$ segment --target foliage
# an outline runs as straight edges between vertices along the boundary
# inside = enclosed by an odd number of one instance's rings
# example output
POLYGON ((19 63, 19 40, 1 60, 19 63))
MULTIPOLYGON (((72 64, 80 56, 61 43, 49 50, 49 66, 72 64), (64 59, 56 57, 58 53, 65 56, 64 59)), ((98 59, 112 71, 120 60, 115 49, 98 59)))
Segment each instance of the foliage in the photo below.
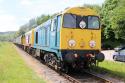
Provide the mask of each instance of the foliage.
POLYGON ((19 36, 27 32, 41 24, 45 22, 49 19, 50 19, 50 15, 42 15, 40 16, 35 19, 28 20, 30 21, 26 24, 22 25, 17 33, 17 36, 19 36))
POLYGON ((4 42, 0 42, 0 83, 45 83, 45 81, 44 81, 37 76, 35 72, 34 72, 26 65, 22 59, 22 58, 15 49, 15 46, 10 43, 4 42))
POLYGON ((45 22, 52 17, 49 15, 42 15, 39 17, 37 17, 37 25, 39 25, 45 22))
POLYGON ((30 19, 28 23, 21 26, 19 30, 18 32, 17 30, 17 36, 19 36, 27 32, 33 28, 35 28, 37 26, 36 21, 36 19, 31 19, 31 21, 30 19))
POLYGON ((105 38, 107 39, 111 39, 111 40, 115 38, 117 39, 121 39, 125 40, 125 33, 124 35, 125 29, 125 18, 124 20, 125 16, 125 9, 124 11, 125 7, 125 0, 106 0, 102 8, 101 14, 102 18, 102 22, 104 30, 104 31, 103 33, 105 38))
POLYGON ((101 8, 102 7, 98 5, 94 5, 84 4, 84 7, 90 8, 95 10, 98 14, 99 16, 100 14, 101 8))
POLYGON ((112 27, 110 27, 114 30, 115 36, 118 40, 120 38, 125 40, 125 6, 123 7, 118 7, 114 10, 113 14, 114 14, 112 17, 112 22, 111 23, 112 27))
POLYGON ((0 41, 12 41, 15 36, 16 32, 1 32, 0 35, 0 41))
POLYGON ((107 75, 108 74, 110 76, 124 79, 125 82, 125 64, 123 63, 111 61, 102 61, 104 62, 100 62, 98 67, 96 67, 93 69, 97 72, 103 74, 101 73, 105 73, 107 75))
POLYGON ((11 41, 15 38, 27 32, 41 24, 45 22, 52 17, 49 15, 42 15, 36 18, 37 19, 34 18, 30 20, 29 21, 29 22, 19 27, 21 28, 16 32, 11 33, 13 34, 8 33, 4 32, 7 34, 2 35, 4 34, 0 34, 0 41, 11 41))

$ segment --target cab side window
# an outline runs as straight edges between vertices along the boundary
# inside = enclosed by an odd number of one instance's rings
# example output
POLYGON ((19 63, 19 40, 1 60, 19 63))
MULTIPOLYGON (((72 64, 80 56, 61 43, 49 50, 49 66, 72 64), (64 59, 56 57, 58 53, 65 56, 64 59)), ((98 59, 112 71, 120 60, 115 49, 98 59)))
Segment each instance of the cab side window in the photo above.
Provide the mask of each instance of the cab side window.
POLYGON ((28 43, 30 43, 30 35, 28 35, 28 43))
POLYGON ((56 16, 53 20, 52 18, 51 30, 51 31, 55 31, 57 27, 57 18, 56 16))
POLYGON ((38 41, 38 32, 36 32, 36 39, 35 40, 37 41, 35 41, 37 45, 38 41))

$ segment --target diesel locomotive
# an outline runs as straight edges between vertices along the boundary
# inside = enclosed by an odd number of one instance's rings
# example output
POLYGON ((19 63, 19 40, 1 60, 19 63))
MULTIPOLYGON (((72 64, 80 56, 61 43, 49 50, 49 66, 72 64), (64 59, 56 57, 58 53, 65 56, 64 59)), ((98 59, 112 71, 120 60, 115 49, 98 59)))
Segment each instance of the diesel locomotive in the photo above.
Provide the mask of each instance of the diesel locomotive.
POLYGON ((35 57, 39 57, 42 60, 47 64, 55 68, 56 69, 63 70, 67 72, 70 68, 90 68, 91 65, 96 65, 98 61, 99 62, 100 62, 104 60, 104 55, 105 54, 101 53, 101 34, 100 19, 97 13, 93 10, 89 8, 83 7, 71 7, 73 8, 69 8, 58 14, 44 23, 40 25, 28 32, 22 35, 14 40, 15 43, 33 56, 35 57))

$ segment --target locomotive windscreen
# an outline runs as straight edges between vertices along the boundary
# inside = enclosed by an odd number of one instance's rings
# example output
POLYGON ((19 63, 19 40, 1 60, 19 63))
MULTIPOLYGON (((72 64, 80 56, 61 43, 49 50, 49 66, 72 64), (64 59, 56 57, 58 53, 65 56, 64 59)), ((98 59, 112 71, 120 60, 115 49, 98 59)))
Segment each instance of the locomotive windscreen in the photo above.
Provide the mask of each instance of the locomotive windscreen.
POLYGON ((70 14, 65 14, 64 17, 63 26, 69 28, 76 28, 76 15, 70 14))
POLYGON ((88 28, 93 29, 99 29, 100 27, 99 17, 95 16, 88 16, 88 28))
POLYGON ((65 14, 64 16, 63 23, 63 27, 68 28, 81 28, 84 29, 82 28, 95 29, 99 29, 100 24, 99 19, 97 16, 81 16, 73 14, 65 14))

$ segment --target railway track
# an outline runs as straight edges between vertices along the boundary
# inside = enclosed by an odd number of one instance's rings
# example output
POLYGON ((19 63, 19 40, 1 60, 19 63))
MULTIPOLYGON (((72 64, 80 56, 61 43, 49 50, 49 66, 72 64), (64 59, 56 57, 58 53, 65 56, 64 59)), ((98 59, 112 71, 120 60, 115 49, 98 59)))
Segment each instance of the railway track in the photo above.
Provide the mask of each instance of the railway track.
POLYGON ((114 82, 100 74, 98 74, 92 71, 84 70, 84 72, 93 76, 96 78, 101 80, 102 82, 107 83, 112 83, 114 82))
POLYGON ((73 74, 68 74, 70 75, 63 73, 62 76, 63 76, 68 80, 72 82, 73 83, 115 83, 110 80, 106 78, 101 75, 97 74, 93 72, 91 72, 87 70, 85 70, 85 71, 73 74))
MULTIPOLYGON (((99 74, 96 73, 89 70, 84 70, 79 72, 74 72, 70 74, 68 74, 61 72, 61 75, 66 79, 72 83, 115 83, 109 79, 105 78, 103 75, 99 74)), ((43 64, 51 68, 51 69, 55 69, 47 65, 42 61, 41 62, 39 58, 35 58, 38 60, 43 64)), ((28 52, 27 54, 29 55, 28 52)), ((59 73, 58 71, 57 73, 59 73)), ((61 83, 63 83, 62 81, 61 83)))
MULTIPOLYGON (((89 70, 84 70, 80 72, 77 72, 76 70, 76 72, 68 74, 61 72, 61 73, 57 71, 57 73, 58 73, 66 79, 72 83, 115 83, 109 79, 104 77, 103 75, 99 74, 96 73, 89 70)), ((56 71, 55 69, 50 66, 47 65, 42 61, 42 65, 43 64, 47 66, 56 71)))

